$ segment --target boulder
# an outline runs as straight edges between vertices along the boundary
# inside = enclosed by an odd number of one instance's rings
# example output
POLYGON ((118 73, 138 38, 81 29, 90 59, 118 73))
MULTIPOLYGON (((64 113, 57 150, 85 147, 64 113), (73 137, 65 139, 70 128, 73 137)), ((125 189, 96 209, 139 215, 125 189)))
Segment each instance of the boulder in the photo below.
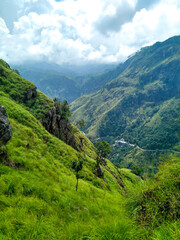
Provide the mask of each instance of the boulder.
POLYGON ((9 120, 8 119, 6 111, 4 107, 2 106, 0 106, 0 144, 5 144, 10 140, 12 136, 12 132, 9 120))

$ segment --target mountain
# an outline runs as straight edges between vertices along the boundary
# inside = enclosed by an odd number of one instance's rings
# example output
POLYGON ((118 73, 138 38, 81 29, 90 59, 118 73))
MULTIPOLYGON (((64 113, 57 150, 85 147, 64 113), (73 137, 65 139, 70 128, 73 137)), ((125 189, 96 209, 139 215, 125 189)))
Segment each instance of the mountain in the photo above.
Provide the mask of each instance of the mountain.
POLYGON ((22 76, 36 84, 37 88, 39 89, 50 97, 54 99, 55 98, 59 98, 62 100, 66 99, 69 103, 75 99, 80 96, 80 91, 76 85, 75 81, 70 77, 66 75, 63 75, 53 68, 52 67, 48 69, 48 65, 46 69, 42 67, 41 68, 41 64, 40 67, 36 66, 37 67, 33 66, 32 67, 28 66, 14 66, 14 68, 18 70, 22 76))
POLYGON ((92 143, 74 126, 69 127, 67 119, 62 119, 57 110, 57 104, 35 88, 34 84, 24 79, 11 69, 8 64, 0 59, 0 181, 0 239, 6 240, 17 239, 38 240, 61 239, 67 240, 92 239, 125 239, 129 240, 136 239, 162 239, 178 237, 179 224, 178 220, 179 214, 178 194, 179 170, 179 158, 173 158, 166 163, 162 165, 156 179, 144 181, 127 169, 119 169, 106 159, 101 159, 100 166, 102 176, 97 175, 97 157, 96 150, 92 143), (67 130, 73 134, 75 139, 75 144, 68 140, 67 130), (78 173, 74 170, 74 166, 80 163, 84 166, 78 173), (60 140, 62 136, 72 147, 60 140), (77 176, 80 181, 76 192, 77 176), (64 128, 60 127, 62 120, 64 128))
POLYGON ((169 160, 162 165, 156 178, 145 181, 127 169, 120 169, 116 167, 108 160, 97 156, 95 147, 89 140, 58 111, 59 102, 54 102, 45 95, 36 89, 34 84, 24 79, 11 69, 8 64, 0 59, 0 192, 0 239, 5 240, 23 239, 28 240, 55 240, 59 239, 66 240, 93 239, 93 240, 112 239, 117 240, 178 239, 179 235, 179 177, 179 158, 171 156, 169 160))
MULTIPOLYGON (((87 135, 93 138, 99 137, 107 140, 112 144, 117 140, 123 139, 127 142, 139 147, 139 148, 148 150, 179 149, 178 145, 180 138, 180 59, 180 36, 175 36, 163 42, 158 42, 152 46, 143 48, 138 52, 132 56, 123 64, 116 69, 115 74, 119 71, 119 75, 112 80, 108 82, 98 91, 89 95, 82 96, 71 104, 71 109, 73 113, 73 121, 76 122, 80 119, 84 119, 87 127, 85 131, 87 135)), ((121 155, 117 161, 122 161, 121 155)))
MULTIPOLYGON (((78 239, 89 234, 97 226, 96 222, 99 221, 101 226, 99 230, 104 229, 107 224, 110 217, 118 220, 117 213, 122 216, 118 207, 124 193, 124 183, 120 172, 107 160, 104 161, 100 168, 103 176, 99 177, 96 171, 96 160, 97 156, 94 145, 76 128, 67 124, 66 119, 63 119, 63 129, 61 123, 61 116, 57 114, 54 102, 35 88, 34 84, 24 79, 14 72, 5 61, 0 60, 0 105, 4 105, 0 109, 0 201, 0 239, 78 239), (78 190, 76 193, 76 173, 71 165, 80 161, 83 161, 83 169, 78 173, 80 178, 78 190), (63 135, 63 130, 68 131, 72 131, 75 139, 75 143, 69 142, 74 148, 64 143, 60 138, 68 142, 68 135, 63 135), (115 214, 108 214, 112 210, 115 214), (111 209, 112 200, 114 204, 111 209), (6 139, 3 133, 3 131, 6 135, 6 139)), ((124 174, 129 175, 136 181, 136 177, 132 173, 124 174)))
POLYGON ((94 65, 92 64, 80 66, 66 65, 49 64, 44 62, 32 63, 34 62, 27 62, 22 65, 13 65, 12 68, 17 69, 21 76, 31 81, 44 93, 48 95, 52 99, 56 98, 60 98, 62 100, 66 99, 69 102, 71 102, 79 97, 83 94, 87 92, 87 88, 89 94, 93 90, 97 90, 97 85, 102 86, 101 82, 98 83, 97 80, 99 81, 100 77, 99 76, 100 75, 104 76, 103 72, 108 72, 109 69, 114 68, 114 64, 108 64, 110 65, 104 64, 94 65), (89 81, 91 83, 89 86, 89 81), (98 79, 96 76, 98 75, 98 79), (98 73, 101 72, 101 74, 98 73))

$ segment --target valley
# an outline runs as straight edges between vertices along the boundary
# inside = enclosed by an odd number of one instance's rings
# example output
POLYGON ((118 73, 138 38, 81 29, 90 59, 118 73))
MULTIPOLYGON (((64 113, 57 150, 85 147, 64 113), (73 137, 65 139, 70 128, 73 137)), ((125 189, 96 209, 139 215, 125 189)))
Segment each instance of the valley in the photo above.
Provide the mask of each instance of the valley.
POLYGON ((131 168, 136 164, 144 169, 144 173, 156 166, 153 172, 157 171, 157 164, 160 158, 166 158, 168 152, 174 154, 179 152, 180 129, 180 81, 179 75, 180 57, 180 36, 175 36, 163 42, 156 43, 152 46, 143 48, 131 57, 123 64, 119 65, 116 70, 117 76, 108 82, 99 90, 88 95, 83 96, 71 103, 72 119, 74 123, 80 119, 84 119, 86 126, 85 132, 92 141, 97 142, 93 139, 99 138, 106 141, 112 145, 119 139, 124 138, 128 142, 140 147, 137 149, 129 149, 121 151, 121 147, 109 156, 112 161, 118 163, 118 166, 131 168), (145 162, 147 157, 152 159, 148 167, 145 162))
POLYGON ((62 66, 59 66, 55 64, 51 64, 43 63, 34 64, 30 62, 31 63, 24 63, 24 65, 13 65, 12 68, 17 69, 21 76, 31 81, 43 92, 48 96, 53 99, 56 97, 62 100, 66 100, 70 103, 79 97, 83 95, 94 91, 101 88, 102 84, 105 84, 108 80, 113 78, 111 75, 111 70, 109 73, 109 69, 114 69, 116 66, 116 64, 104 64, 94 65, 92 64, 80 66, 70 66, 66 65, 62 66))
MULTIPOLYGON (((18 239, 37 240, 78 240, 82 239, 103 240, 107 239, 120 240, 160 240, 169 239, 178 240, 180 236, 180 210, 179 206, 180 194, 180 133, 179 66, 179 51, 180 37, 175 37, 164 42, 143 49, 118 67, 108 73, 106 78, 102 77, 107 73, 102 73, 97 88, 92 86, 90 95, 85 95, 76 100, 69 105, 67 101, 56 98, 53 100, 37 89, 33 83, 23 78, 4 61, 0 59, 0 217, 0 239, 5 240, 18 239), (104 149, 100 153, 90 140, 96 143, 106 140, 112 147, 112 152, 104 149), (85 119, 80 125, 85 133, 81 132, 76 126, 77 120, 85 119), (71 119, 70 106, 73 115, 71 119), (166 58, 159 57, 163 54, 166 58)), ((99 79, 93 77, 95 83, 99 79)))
POLYGON ((48 0, 0 0, 0 240, 180 240, 180 0, 175 0, 48 0))
POLYGON ((123 140, 116 140, 114 145, 113 143, 113 147, 118 146, 118 144, 123 144, 133 147, 135 147, 145 152, 152 152, 161 151, 163 152, 167 151, 171 152, 172 151, 173 152, 180 153, 179 151, 176 151, 172 149, 156 149, 152 150, 148 149, 144 149, 137 145, 130 143, 126 142, 123 138, 123 140))

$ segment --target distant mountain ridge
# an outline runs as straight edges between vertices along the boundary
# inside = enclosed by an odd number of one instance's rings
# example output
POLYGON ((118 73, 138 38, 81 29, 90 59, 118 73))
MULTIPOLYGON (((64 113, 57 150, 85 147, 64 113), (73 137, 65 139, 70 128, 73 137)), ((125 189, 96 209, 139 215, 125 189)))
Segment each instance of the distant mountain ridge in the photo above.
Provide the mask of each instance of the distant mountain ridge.
POLYGON ((31 62, 27 62, 22 65, 16 65, 12 66, 13 69, 17 69, 23 77, 33 82, 40 90, 53 99, 56 97, 62 100, 66 99, 69 103, 86 93, 89 93, 98 89, 102 87, 102 79, 106 83, 109 77, 107 79, 109 69, 114 69, 116 65, 114 64, 90 64, 79 66, 68 65, 64 65, 60 66, 56 64, 50 64, 43 62, 39 62, 35 63, 31 62), (105 78, 104 76, 104 72, 108 72, 105 78))
POLYGON ((128 141, 136 144, 147 149, 166 148, 174 147, 180 140, 180 36, 175 36, 163 42, 157 42, 152 46, 143 48, 124 63, 117 67, 116 71, 111 73, 117 77, 110 81, 98 91, 89 95, 83 96, 72 103, 71 106, 74 122, 83 118, 87 126, 86 133, 91 137, 104 137, 112 142, 116 139, 123 138, 128 141), (115 75, 119 72, 118 76, 115 75))

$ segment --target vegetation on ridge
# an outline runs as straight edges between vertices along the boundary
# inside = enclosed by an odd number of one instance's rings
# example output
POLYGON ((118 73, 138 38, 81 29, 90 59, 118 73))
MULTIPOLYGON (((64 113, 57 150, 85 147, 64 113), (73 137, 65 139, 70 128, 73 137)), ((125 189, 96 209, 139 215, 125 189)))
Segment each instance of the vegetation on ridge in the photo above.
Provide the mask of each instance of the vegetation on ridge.
MULTIPOLYGON (((116 70, 118 74, 114 79, 108 82, 98 91, 89 95, 83 96, 70 104, 74 123, 83 118, 86 123, 86 129, 84 130, 91 139, 100 138, 107 141, 112 145, 118 140, 123 139, 127 142, 146 150, 162 150, 173 149, 178 151, 177 145, 180 139, 180 76, 180 36, 176 36, 161 43, 157 43, 152 46, 143 48, 133 56, 128 59, 125 63, 120 65, 116 70)), ((140 150, 130 147, 123 154, 124 147, 114 150, 111 157, 112 161, 117 162, 124 167, 129 167, 129 163, 134 163, 139 165, 140 161, 135 156, 137 152, 142 155, 149 155, 140 150), (131 162, 125 163, 125 159, 130 160, 131 157, 131 162), (127 159, 127 153, 130 157, 127 159)), ((157 152, 152 159, 157 162, 159 157, 163 152, 157 152)), ((145 166, 146 162, 145 157, 141 161, 145 166)), ((166 151, 162 154, 166 155, 166 151)))

